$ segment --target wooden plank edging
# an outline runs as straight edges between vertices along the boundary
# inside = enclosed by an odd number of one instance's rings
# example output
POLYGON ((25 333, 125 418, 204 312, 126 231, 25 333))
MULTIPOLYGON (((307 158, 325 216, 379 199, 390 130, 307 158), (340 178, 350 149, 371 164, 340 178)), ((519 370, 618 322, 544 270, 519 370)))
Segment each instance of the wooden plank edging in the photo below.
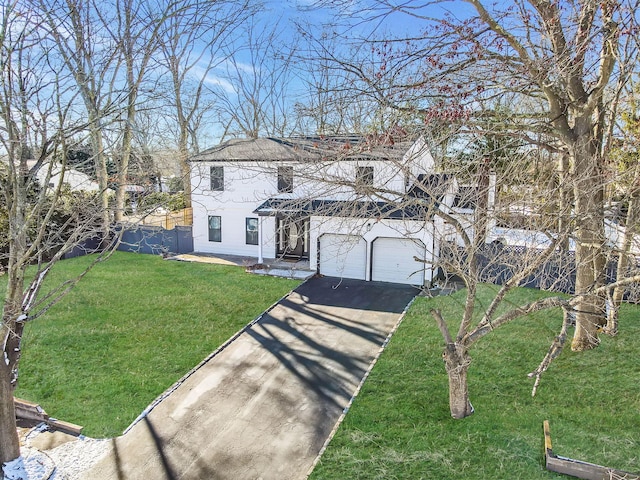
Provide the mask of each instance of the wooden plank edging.
POLYGON ((545 462, 547 470, 562 474, 568 475, 585 480, 640 480, 640 474, 628 472, 568 458, 559 456, 553 453, 550 431, 549 422, 545 419, 543 426, 545 441, 545 462))
POLYGON ((83 427, 72 423, 56 419, 49 416, 40 405, 32 402, 14 397, 14 404, 17 418, 45 423, 54 430, 77 436, 81 435, 83 427))

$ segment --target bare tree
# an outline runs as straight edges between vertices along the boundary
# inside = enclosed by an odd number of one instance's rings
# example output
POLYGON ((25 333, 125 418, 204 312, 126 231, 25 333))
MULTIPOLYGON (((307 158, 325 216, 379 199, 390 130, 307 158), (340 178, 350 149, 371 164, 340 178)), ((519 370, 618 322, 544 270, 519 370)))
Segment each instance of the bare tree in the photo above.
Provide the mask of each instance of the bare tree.
POLYGON ((6 208, 8 223, 6 270, 7 287, 2 310, 2 345, 4 361, 0 362, 0 462, 4 468, 13 469, 20 456, 13 399, 22 347, 22 334, 25 323, 41 315, 85 274, 56 286, 48 285, 46 294, 40 290, 53 265, 67 252, 90 238, 102 233, 102 203, 99 195, 64 195, 67 167, 66 160, 74 138, 80 138, 92 128, 93 119, 88 121, 75 110, 78 94, 73 77, 67 74, 64 66, 52 61, 50 54, 52 47, 40 15, 16 0, 2 6, 2 22, 0 26, 0 146, 0 194, 6 208), (66 201, 72 201, 68 209, 63 206, 66 201))
POLYGON ((507 60, 510 55, 500 54, 501 63, 513 67, 524 68, 528 79, 545 98, 548 104, 548 116, 553 132, 566 148, 573 164, 572 175, 576 216, 579 220, 576 225, 576 244, 577 265, 576 294, 584 296, 578 308, 577 323, 572 346, 573 350, 583 350, 598 345, 597 330, 602 318, 599 299, 586 293, 602 283, 603 268, 602 247, 604 239, 603 208, 603 191, 604 185, 602 139, 597 137, 597 124, 598 108, 604 104, 604 93, 613 73, 618 51, 617 44, 620 33, 614 17, 621 5, 611 2, 600 7, 589 2, 573 12, 565 13, 553 2, 532 2, 530 11, 537 15, 536 34, 544 37, 542 51, 526 38, 518 38, 508 31, 514 27, 508 23, 502 22, 479 1, 472 1, 481 21, 497 38, 506 42, 517 56, 516 63, 507 60), (551 69, 541 68, 535 56, 541 55, 550 62, 551 69), (597 70, 592 67, 593 56, 599 56, 597 70))
POLYGON ((95 173, 102 193, 103 227, 106 236, 111 220, 109 205, 106 136, 105 130, 110 122, 110 116, 117 102, 118 90, 116 85, 117 65, 121 56, 121 52, 114 40, 110 41, 106 26, 114 23, 115 8, 105 8, 106 4, 102 3, 78 1, 39 0, 39 5, 49 33, 55 42, 56 47, 51 54, 58 54, 75 79, 89 120, 90 128, 90 141, 94 157, 95 173))
MULTIPOLYGON (((619 202, 614 203, 609 222, 611 229, 615 230, 617 261, 617 280, 620 280, 637 266, 636 256, 639 252, 637 240, 638 228, 640 220, 640 168, 638 162, 638 139, 639 127, 638 123, 637 86, 634 82, 630 82, 622 113, 622 122, 618 130, 621 136, 613 147, 611 154, 611 169, 615 172, 612 197, 619 202)), ((624 288, 615 288, 607 300, 607 321, 605 332, 612 335, 616 335, 618 331, 618 315, 620 306, 626 292, 624 288)))
MULTIPOLYGON (((370 2, 358 9, 350 2, 326 2, 322 5, 345 6, 356 12, 357 29, 336 25, 334 30, 342 33, 345 44, 361 46, 359 50, 351 48, 347 58, 318 48, 318 57, 348 72, 353 93, 373 98, 382 106, 411 114, 422 120, 425 131, 435 122, 456 124, 454 140, 447 143, 448 165, 455 165, 470 153, 468 137, 518 138, 521 161, 509 154, 507 171, 515 174, 514 168, 530 168, 534 152, 543 148, 560 167, 555 177, 529 178, 533 190, 519 187, 528 232, 537 231, 545 240, 545 246, 524 257, 499 255, 513 264, 513 274, 506 279, 489 306, 482 307, 481 319, 476 319, 478 284, 489 279, 481 262, 486 247, 483 231, 492 231, 485 219, 498 217, 498 210, 484 212, 483 195, 476 196, 475 216, 461 217, 439 208, 435 214, 445 220, 459 240, 449 256, 441 257, 442 266, 462 279, 468 290, 464 313, 455 332, 439 312, 433 312, 447 345, 444 353, 450 384, 452 416, 461 419, 472 412, 465 383, 472 345, 490 331, 527 312, 554 307, 564 308, 566 322, 576 321, 572 349, 581 351, 599 345, 598 332, 604 322, 605 296, 615 287, 604 279, 608 243, 604 228, 605 185, 609 182, 607 163, 611 120, 620 91, 635 63, 635 49, 628 48, 630 33, 635 31, 635 2, 625 1, 567 3, 519 0, 508 6, 476 0, 467 0, 467 6, 456 15, 445 10, 434 17, 434 8, 447 2, 430 2, 429 6, 414 4, 399 5, 384 1, 370 2), (576 280, 571 301, 556 297, 508 309, 507 313, 497 314, 507 292, 532 275, 541 275, 539 268, 555 260, 556 249, 570 243, 574 245, 576 280), (404 14, 415 24, 422 21, 423 29, 406 36, 380 36, 365 27, 370 20, 377 27, 404 14), (508 101, 513 111, 507 117, 496 108, 508 101), (562 213, 553 222, 549 210, 562 213), (353 31, 362 32, 356 39, 353 31)), ((475 196, 487 186, 482 174, 472 183, 475 196)), ((538 378, 561 346, 557 346, 533 375, 538 378)), ((638 280, 633 272, 618 280, 623 287, 638 280)), ((475 172, 482 172, 485 158, 475 157, 475 172)), ((553 290, 559 285, 551 283, 543 288, 553 290)))
POLYGON ((388 126, 375 121, 375 114, 380 112, 381 108, 378 103, 361 95, 354 95, 350 85, 352 83, 348 73, 341 68, 339 63, 334 60, 342 48, 337 39, 324 32, 320 33, 317 38, 312 34, 314 26, 307 23, 296 27, 302 39, 302 44, 297 55, 296 70, 300 72, 298 76, 304 84, 304 93, 295 103, 296 122, 300 131, 304 134, 330 135, 359 134, 371 133, 374 129, 383 130, 388 126), (322 55, 316 55, 319 50, 322 55))
MULTIPOLYGON (((565 346, 567 335, 583 297, 558 294, 574 292, 577 261, 575 253, 558 248, 567 239, 574 249, 572 225, 559 230, 556 216, 547 213, 555 208, 558 192, 565 187, 552 181, 554 170, 536 168, 526 147, 510 148, 507 158, 488 155, 486 150, 479 150, 476 156, 459 157, 431 165, 412 164, 412 156, 385 157, 391 146, 409 148, 399 130, 379 136, 321 138, 309 140, 309 152, 319 149, 317 154, 323 161, 305 162, 303 168, 295 169, 294 185, 299 185, 291 198, 273 200, 269 208, 293 222, 305 213, 312 216, 314 229, 326 224, 348 234, 345 238, 358 238, 369 234, 372 226, 387 224, 410 240, 432 231, 434 243, 426 242, 426 254, 422 260, 428 268, 442 271, 442 276, 432 286, 447 290, 457 283, 466 286, 463 313, 460 319, 447 318, 447 314, 439 311, 432 312, 445 341, 444 359, 450 387, 450 408, 453 418, 463 418, 473 413, 467 382, 472 350, 478 341, 497 329, 521 317, 544 310, 555 308, 564 311, 564 322, 559 328, 557 338, 550 338, 550 349, 530 375, 535 379, 533 391, 537 390, 542 376, 565 346), (514 303, 509 296, 516 287, 525 285, 547 291, 546 295, 533 295, 530 302, 514 303), (375 172, 375 181, 360 182, 354 169, 383 158, 385 166, 375 172), (495 198, 496 186, 506 187, 502 198, 495 198), (399 171, 407 178, 407 182, 394 180, 399 171)), ((628 290, 640 281, 638 272, 631 271, 615 282, 598 287, 591 293, 605 296, 618 288, 628 290)), ((342 248, 346 257, 353 246, 347 243, 342 248)), ((424 145, 417 153, 421 156, 428 147, 424 145)), ((493 155, 504 149, 494 146, 493 155)), ((463 143, 463 138, 451 143, 463 143)))
POLYGON ((223 2, 212 2, 195 4, 189 7, 185 5, 180 15, 173 15, 167 19, 166 26, 162 33, 161 49, 162 53, 162 65, 169 78, 164 103, 168 103, 169 116, 172 124, 171 129, 175 128, 175 134, 182 180, 188 207, 191 201, 190 170, 188 160, 191 154, 198 153, 200 148, 199 139, 202 135, 203 119, 213 111, 215 102, 208 94, 207 84, 217 81, 213 72, 226 57, 220 53, 220 46, 234 33, 234 29, 243 24, 246 20, 259 6, 243 0, 230 0, 223 2))
POLYGON ((130 0, 118 0, 115 4, 117 22, 115 26, 105 25, 105 29, 111 36, 114 43, 119 46, 124 70, 122 77, 124 81, 125 105, 123 109, 121 147, 117 163, 117 184, 114 221, 122 221, 125 208, 129 169, 136 118, 141 90, 146 84, 150 84, 151 69, 154 56, 160 52, 166 35, 166 31, 171 29, 171 23, 187 15, 191 16, 191 1, 177 1, 162 5, 158 5, 130 0))
POLYGON ((222 138, 230 136, 243 136, 249 138, 257 138, 261 135, 285 136, 295 128, 289 123, 293 117, 290 98, 295 94, 295 83, 292 77, 292 62, 295 45, 286 45, 284 38, 279 37, 282 29, 279 25, 265 25, 253 17, 241 26, 242 32, 238 39, 224 45, 221 50, 225 61, 221 64, 217 74, 220 80, 215 88, 210 88, 216 97, 218 104, 216 110, 224 129, 222 138))

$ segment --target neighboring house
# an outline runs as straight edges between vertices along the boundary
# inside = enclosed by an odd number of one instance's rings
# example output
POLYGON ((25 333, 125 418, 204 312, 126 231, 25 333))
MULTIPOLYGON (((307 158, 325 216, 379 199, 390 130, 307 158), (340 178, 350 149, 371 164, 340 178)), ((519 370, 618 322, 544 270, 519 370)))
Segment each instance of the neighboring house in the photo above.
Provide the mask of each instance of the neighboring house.
POLYGON ((434 276, 434 265, 439 249, 435 232, 440 230, 432 212, 441 202, 452 206, 456 186, 453 177, 433 173, 434 161, 424 141, 393 143, 388 138, 334 137, 287 138, 232 139, 191 158, 194 251, 255 257, 260 264, 265 258, 308 259, 311 269, 328 276, 421 285, 429 284, 434 276))
MULTIPOLYGON (((36 176, 40 185, 45 188, 57 188, 61 181, 65 185, 72 191, 99 191, 99 184, 87 175, 77 170, 70 168, 66 168, 63 173, 61 166, 57 163, 52 164, 44 163, 39 169, 36 176), (49 173, 49 167, 51 167, 51 171, 49 173)), ((30 169, 36 165, 37 160, 27 160, 27 168, 30 169)), ((7 162, 5 158, 0 158, 0 162, 7 162)))
MULTIPOLYGON (((487 242, 499 242, 504 245, 513 246, 519 246, 528 248, 543 249, 547 248, 551 245, 552 239, 549 234, 540 231, 514 228, 495 227, 491 229, 487 238, 487 242)), ((604 232, 606 240, 606 247, 615 252, 619 252, 624 251, 625 235, 627 235, 626 229, 621 225, 605 218, 604 225, 604 232)), ((630 246, 629 253, 640 259, 640 237, 631 232, 630 246)), ((575 251, 575 239, 569 238, 568 251, 575 251)))
MULTIPOLYGON (((48 185, 43 185, 44 187, 56 188, 61 181, 68 186, 71 191, 99 191, 100 189, 99 184, 86 174, 72 168, 67 167, 63 173, 61 166, 57 164, 53 164, 51 170, 51 175, 48 180, 48 185)), ((40 183, 43 184, 47 180, 48 170, 47 164, 38 171, 37 177, 40 183)), ((29 166, 36 163, 35 161, 31 161, 29 166)))

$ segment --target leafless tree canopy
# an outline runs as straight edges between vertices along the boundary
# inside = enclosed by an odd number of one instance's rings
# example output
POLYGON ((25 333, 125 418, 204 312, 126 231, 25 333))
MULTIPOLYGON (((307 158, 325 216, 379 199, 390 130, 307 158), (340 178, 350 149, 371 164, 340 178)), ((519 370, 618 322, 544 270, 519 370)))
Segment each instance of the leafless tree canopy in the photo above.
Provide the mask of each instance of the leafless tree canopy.
MULTIPOLYGON (((149 144, 140 133, 140 112, 149 115, 160 103, 159 86, 169 76, 182 74, 203 57, 208 62, 215 45, 236 21, 242 21, 251 13, 242 2, 144 2, 116 0, 106 2, 41 0, 30 2, 12 0, 1 5, 0 42, 0 193, 0 272, 5 275, 7 286, 2 315, 2 344, 5 361, 0 363, 0 464, 19 457, 19 449, 12 398, 17 380, 24 324, 41 315, 67 292, 84 274, 56 286, 47 285, 46 294, 41 287, 53 265, 70 252, 83 248, 101 252, 94 260, 99 261, 112 252, 122 229, 114 229, 112 221, 121 219, 126 207, 125 189, 131 180, 130 164, 151 159, 149 144), (167 40, 175 41, 172 59, 177 70, 161 60, 167 40), (189 45, 206 53, 189 54, 189 45)), ((180 143, 184 151, 178 161, 186 162, 188 138, 194 139, 199 119, 188 107, 178 107, 183 92, 177 77, 172 103, 179 111, 179 131, 188 133, 180 143)))
MULTIPOLYGON (((321 72, 334 71, 342 81, 325 96, 338 99, 342 88, 357 98, 365 98, 394 115, 403 129, 425 135, 436 154, 440 168, 460 180, 459 206, 474 205, 473 213, 464 214, 462 210, 438 208, 437 215, 445 220, 440 261, 449 278, 457 277, 467 288, 467 300, 457 332, 450 332, 439 312, 433 312, 447 345, 444 354, 450 381, 452 415, 461 419, 472 412, 465 383, 471 345, 492 329, 532 309, 558 307, 568 312, 564 317, 575 323, 572 349, 581 350, 597 347, 599 331, 615 332, 617 326, 605 324, 614 319, 621 297, 634 298, 637 271, 634 250, 635 209, 634 196, 626 185, 637 183, 637 171, 612 164, 612 148, 621 132, 615 122, 625 105, 637 58, 636 1, 587 2, 515 1, 508 5, 472 0, 463 2, 431 2, 412 4, 378 1, 356 6, 351 2, 320 2, 315 6, 334 9, 335 19, 322 35, 311 35, 309 44, 321 72), (495 316, 508 290, 521 284, 574 294, 571 300, 550 300, 514 309, 509 315, 495 316), (480 282, 495 282, 502 286, 478 323, 476 291, 480 282), (626 220, 610 216, 614 200, 625 205, 626 220), (495 174, 495 202, 489 202, 486 177, 495 174), (327 47, 333 44, 348 45, 348 53, 327 47), (405 34, 400 31, 403 24, 413 28, 405 34)), ((550 353, 534 376, 539 376, 555 353, 550 353)), ((558 338, 567 338, 565 328, 558 338)), ((565 344, 555 343, 555 352, 565 344)))

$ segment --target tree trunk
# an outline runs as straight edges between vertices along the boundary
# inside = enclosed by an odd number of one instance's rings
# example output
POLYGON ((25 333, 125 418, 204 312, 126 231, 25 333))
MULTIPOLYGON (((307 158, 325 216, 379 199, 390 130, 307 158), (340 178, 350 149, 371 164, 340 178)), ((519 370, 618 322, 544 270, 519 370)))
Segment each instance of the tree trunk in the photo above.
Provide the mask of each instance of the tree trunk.
POLYGON ((102 216, 102 229, 103 242, 107 241, 110 227, 109 201, 108 182, 108 174, 103 142, 101 125, 97 114, 87 107, 89 111, 90 127, 90 138, 93 151, 95 172, 99 187, 101 200, 102 216))
POLYGON ((10 382, 11 374, 10 368, 4 362, 0 362, 0 464, 8 462, 17 458, 20 456, 19 438, 18 439, 14 403, 13 396, 13 389, 10 382))
POLYGON ((457 343, 448 343, 442 355, 444 360, 449 382, 449 403, 451 416, 456 419, 463 419, 473 414, 474 410, 469 399, 467 375, 471 359, 465 347, 457 343))
MULTIPOLYGON (((559 159, 558 172, 557 170, 558 178, 559 192, 558 219, 557 226, 559 235, 562 235, 569 231, 569 226, 571 213, 572 199, 571 190, 567 186, 569 183, 568 179, 569 173, 569 159, 567 154, 562 154, 559 159)), ((565 252, 569 250, 569 238, 567 237, 558 244, 561 251, 565 252)))
POLYGON ((15 253, 11 254, 7 284, 7 292, 5 296, 2 314, 2 332, 4 361, 0 361, 0 464, 16 459, 20 456, 19 440, 17 431, 13 393, 17 379, 17 371, 20 354, 20 349, 22 324, 18 326, 15 321, 19 314, 21 302, 21 289, 23 285, 23 273, 16 261, 15 253))
POLYGON ((19 178, 14 190, 18 192, 12 206, 12 213, 13 217, 10 222, 10 230, 9 261, 7 270, 7 285, 2 312, 2 326, 1 330, 3 360, 0 360, 0 464, 16 459, 20 456, 19 440, 17 432, 13 394, 17 379, 17 372, 20 355, 21 340, 23 324, 18 325, 16 321, 22 312, 22 294, 24 287, 24 265, 27 247, 26 224, 25 217, 26 189, 19 178))
POLYGON ((125 125, 122 144, 122 156, 118 166, 118 170, 117 175, 118 183, 116 191, 114 219, 115 222, 122 222, 126 209, 126 189, 128 182, 128 174, 132 145, 132 132, 131 125, 134 120, 135 112, 134 108, 130 106, 128 120, 125 125))
POLYGON ((477 203, 475 211, 474 225, 476 240, 476 245, 482 245, 486 242, 489 220, 488 215, 490 180, 490 158, 484 157, 478 167, 477 178, 477 196, 476 201, 477 203))
POLYGON ((602 209, 602 189, 598 158, 592 135, 593 128, 591 118, 584 116, 577 119, 575 130, 578 135, 571 152, 574 160, 573 170, 574 184, 575 214, 577 221, 576 244, 576 277, 575 294, 581 296, 576 306, 576 326, 571 347, 573 351, 582 351, 597 347, 599 343, 598 329, 604 320, 603 299, 596 295, 590 295, 589 292, 596 288, 602 277, 602 247, 604 236, 604 225, 602 209))
MULTIPOLYGON (((638 192, 633 191, 628 204, 628 209, 624 228, 622 245, 619 254, 617 265, 616 282, 625 277, 629 261, 631 248, 633 243, 634 235, 634 231, 639 215, 639 203, 638 192)), ((610 335, 616 335, 618 330, 618 313, 623 298, 625 287, 619 287, 614 289, 607 314, 607 323, 604 332, 610 335)))
POLYGON ((191 170, 189 161, 188 134, 186 120, 181 118, 180 135, 178 149, 180 169, 180 173, 182 181, 185 200, 185 208, 191 208, 192 204, 191 195, 192 197, 191 170))

